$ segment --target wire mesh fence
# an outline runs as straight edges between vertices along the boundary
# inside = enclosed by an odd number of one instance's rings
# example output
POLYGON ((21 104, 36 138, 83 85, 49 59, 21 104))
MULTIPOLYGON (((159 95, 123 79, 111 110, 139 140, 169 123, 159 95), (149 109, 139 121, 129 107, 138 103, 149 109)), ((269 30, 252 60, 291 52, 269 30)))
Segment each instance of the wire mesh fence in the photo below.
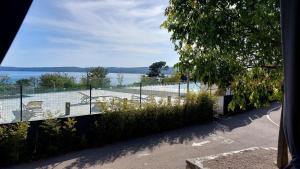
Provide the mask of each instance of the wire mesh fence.
POLYGON ((21 99, 20 101, 21 96, 20 91, 20 87, 16 85, 10 85, 8 86, 1 86, 0 91, 0 123, 15 122, 20 121, 21 107, 21 99))
POLYGON ((133 85, 121 86, 92 87, 92 85, 88 85, 85 87, 81 87, 69 89, 45 88, 27 86, 9 85, 0 87, 0 123, 12 123, 22 121, 33 121, 51 118, 66 117, 79 116, 93 114, 103 113, 101 104, 117 100, 122 100, 136 103, 141 106, 144 103, 151 101, 156 101, 163 100, 171 102, 177 98, 185 97, 189 89, 191 91, 197 92, 201 90, 198 84, 174 83, 160 83, 148 85, 141 83, 137 83, 133 85))

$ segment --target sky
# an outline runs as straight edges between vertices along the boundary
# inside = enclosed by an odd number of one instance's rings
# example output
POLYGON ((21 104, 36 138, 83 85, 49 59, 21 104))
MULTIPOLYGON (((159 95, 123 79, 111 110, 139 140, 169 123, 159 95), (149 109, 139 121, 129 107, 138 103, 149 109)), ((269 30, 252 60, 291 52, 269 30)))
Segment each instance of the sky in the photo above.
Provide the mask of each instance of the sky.
POLYGON ((174 47, 170 40, 170 34, 164 29, 160 27, 161 23, 165 20, 164 11, 168 4, 168 0, 36 0, 33 3, 16 37, 1 66, 33 67, 50 66, 75 66, 79 67, 102 66, 129 67, 148 66, 152 63, 158 61, 166 61, 169 66, 173 66, 178 61, 179 55, 174 51, 174 47))

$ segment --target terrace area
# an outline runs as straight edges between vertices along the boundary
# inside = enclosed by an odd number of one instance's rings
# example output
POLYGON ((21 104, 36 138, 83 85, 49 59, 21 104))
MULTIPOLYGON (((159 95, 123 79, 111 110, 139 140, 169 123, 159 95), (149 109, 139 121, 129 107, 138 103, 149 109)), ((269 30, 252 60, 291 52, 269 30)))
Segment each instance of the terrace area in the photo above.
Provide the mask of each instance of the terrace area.
MULTIPOLYGON (((99 103, 107 103, 116 100, 123 100, 125 99, 130 102, 134 102, 139 105, 151 101, 152 98, 157 102, 162 101, 167 102, 169 98, 173 104, 177 98, 182 98, 182 100, 187 93, 187 83, 182 83, 180 84, 172 84, 139 86, 117 87, 113 87, 102 89, 97 89, 93 88, 89 89, 66 89, 58 91, 54 89, 40 89, 32 87, 22 87, 14 85, 15 86, 8 86, 1 91, 0 98, 0 124, 7 123, 12 123, 22 121, 35 121, 49 118, 70 117, 102 113, 101 106, 99 103)), ((189 92, 195 92, 206 91, 207 87, 204 86, 200 87, 200 84, 190 84, 189 92)))

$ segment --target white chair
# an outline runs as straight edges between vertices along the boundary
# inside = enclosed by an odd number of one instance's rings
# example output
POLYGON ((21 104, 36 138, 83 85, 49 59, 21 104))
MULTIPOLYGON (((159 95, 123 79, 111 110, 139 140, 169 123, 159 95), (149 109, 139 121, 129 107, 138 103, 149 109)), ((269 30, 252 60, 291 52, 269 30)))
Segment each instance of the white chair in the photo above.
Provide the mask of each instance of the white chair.
POLYGON ((90 96, 91 95, 86 94, 82 92, 77 92, 83 96, 80 98, 80 102, 84 104, 90 103, 90 100, 91 99, 91 101, 97 101, 97 99, 98 99, 103 96, 93 96, 92 95, 90 99, 90 96))
POLYGON ((43 116, 43 110, 42 105, 43 101, 30 101, 26 104, 27 105, 23 104, 23 111, 28 113, 32 113, 33 116, 43 116))

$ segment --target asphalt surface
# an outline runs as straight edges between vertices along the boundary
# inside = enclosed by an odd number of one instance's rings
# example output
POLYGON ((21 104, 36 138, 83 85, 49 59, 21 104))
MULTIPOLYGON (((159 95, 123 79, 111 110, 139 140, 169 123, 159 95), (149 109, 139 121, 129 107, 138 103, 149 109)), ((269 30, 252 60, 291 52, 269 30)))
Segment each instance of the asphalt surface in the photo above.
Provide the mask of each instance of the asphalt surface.
POLYGON ((16 169, 47 168, 86 168, 109 169, 185 169, 185 160, 193 158, 211 155, 253 147, 277 147, 278 132, 279 128, 276 124, 279 124, 280 114, 280 109, 278 104, 272 104, 270 107, 262 109, 250 111, 234 116, 221 118, 212 123, 180 129, 122 142, 117 143, 98 148, 75 152, 53 158, 15 166, 11 167, 16 169))

